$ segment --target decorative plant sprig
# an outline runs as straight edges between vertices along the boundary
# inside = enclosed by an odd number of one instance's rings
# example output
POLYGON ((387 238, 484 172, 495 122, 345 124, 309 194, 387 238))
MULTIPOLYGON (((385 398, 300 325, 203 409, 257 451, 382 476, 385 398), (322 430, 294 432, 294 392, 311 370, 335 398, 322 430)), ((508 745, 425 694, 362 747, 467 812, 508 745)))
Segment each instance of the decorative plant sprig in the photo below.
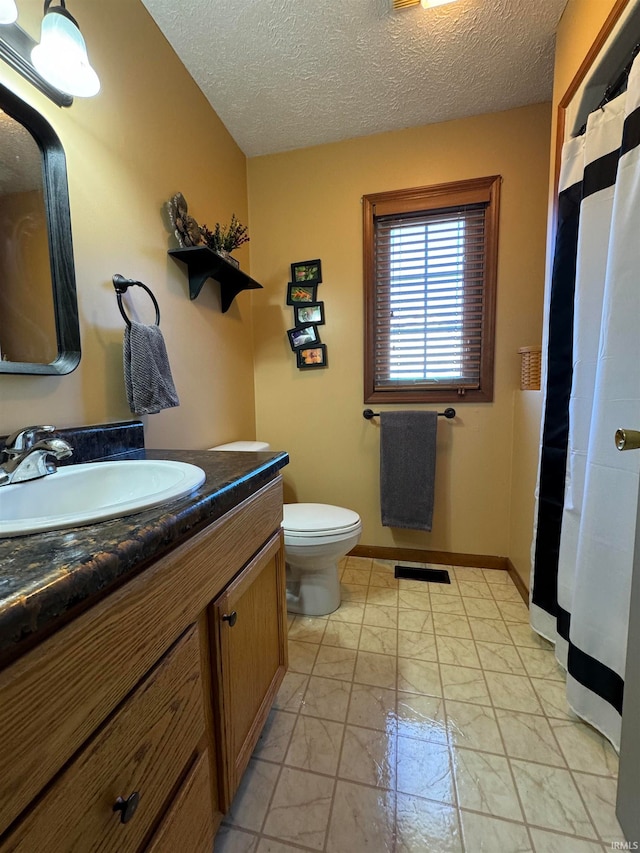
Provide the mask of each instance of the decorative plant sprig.
POLYGON ((247 233, 247 227, 241 224, 233 213, 231 220, 228 226, 222 226, 217 222, 212 232, 205 224, 200 227, 200 231, 204 243, 211 249, 216 252, 225 251, 229 253, 238 248, 250 239, 247 233))

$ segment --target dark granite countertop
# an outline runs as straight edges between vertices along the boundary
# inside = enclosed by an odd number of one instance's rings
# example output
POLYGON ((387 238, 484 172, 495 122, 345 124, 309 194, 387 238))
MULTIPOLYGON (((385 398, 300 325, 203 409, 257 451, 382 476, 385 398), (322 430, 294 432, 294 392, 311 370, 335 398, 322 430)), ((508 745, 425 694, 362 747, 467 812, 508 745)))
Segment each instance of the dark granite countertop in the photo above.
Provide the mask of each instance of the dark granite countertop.
POLYGON ((277 476, 279 470, 289 462, 285 452, 230 452, 137 450, 117 457, 179 460, 197 465, 206 472, 206 480, 199 489, 187 496, 136 514, 81 527, 0 540, 0 664, 7 663, 84 610, 153 561, 223 515, 277 476))

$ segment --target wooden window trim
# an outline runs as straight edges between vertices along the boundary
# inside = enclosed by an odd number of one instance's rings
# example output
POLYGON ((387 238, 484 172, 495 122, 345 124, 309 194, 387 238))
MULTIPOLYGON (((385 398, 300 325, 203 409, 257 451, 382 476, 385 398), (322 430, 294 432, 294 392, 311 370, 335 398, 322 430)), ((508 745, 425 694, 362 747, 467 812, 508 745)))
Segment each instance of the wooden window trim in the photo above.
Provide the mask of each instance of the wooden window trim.
POLYGON ((365 322, 364 379, 364 402, 382 403, 493 402, 493 393, 499 209, 501 176, 494 176, 363 196, 364 292, 365 322), (482 338, 482 351, 479 388, 460 391, 453 389, 402 389, 398 388, 376 389, 374 372, 375 284, 374 216, 433 210, 480 202, 486 203, 485 230, 485 277, 482 338))

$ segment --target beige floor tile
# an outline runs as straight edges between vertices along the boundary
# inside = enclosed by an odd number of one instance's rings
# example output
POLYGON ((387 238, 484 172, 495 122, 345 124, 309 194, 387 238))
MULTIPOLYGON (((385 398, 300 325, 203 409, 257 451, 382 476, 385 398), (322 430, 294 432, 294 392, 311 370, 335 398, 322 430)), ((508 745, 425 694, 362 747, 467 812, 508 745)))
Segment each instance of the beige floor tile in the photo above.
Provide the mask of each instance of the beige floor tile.
POLYGON ((458 702, 446 699, 445 704, 447 727, 450 741, 454 746, 466 747, 495 753, 504 754, 504 747, 494 710, 490 707, 480 705, 458 702))
POLYGON ((311 676, 308 685, 300 710, 303 715, 317 717, 344 723, 346 719, 351 689, 350 683, 330 678, 311 676))
MULTIPOLYGON (((436 634, 471 639, 472 636, 469 622, 466 616, 461 616, 445 613, 437 612, 432 614, 433 620, 433 627, 436 634)), ((401 623, 399 627, 403 627, 401 623)))
POLYGON ((551 720, 551 725, 568 765, 572 769, 605 776, 617 777, 619 760, 617 754, 609 742, 597 731, 589 725, 576 721, 551 720))
POLYGON ((545 714, 550 717, 560 719, 576 721, 578 718, 569 707, 566 696, 566 687, 565 683, 554 681, 550 681, 542 679, 532 678, 531 681, 537 694, 545 714))
POLYGON ((363 625, 359 645, 360 650, 381 654, 392 655, 396 656, 398 645, 398 631, 394 628, 385 628, 363 625))
POLYGON ((341 599, 343 603, 359 602, 364 604, 366 601, 368 586, 364 584, 357 584, 341 582, 340 593, 341 591, 341 599))
POLYGON ((373 786, 395 790, 396 760, 396 732, 391 733, 353 726, 347 726, 345 734, 338 774, 340 778, 373 786))
POLYGON ((398 581, 398 589, 401 590, 422 593, 428 592, 428 584, 423 581, 399 578, 398 581))
POLYGON ((361 625, 348 622, 337 622, 329 621, 322 640, 323 645, 333 646, 343 648, 357 649, 360 637, 361 625))
POLYGON ((537 826, 591 839, 596 838, 596 835, 569 771, 559 768, 512 759, 511 764, 526 819, 529 823, 537 826))
POLYGON ((416 591, 399 588, 397 604, 402 609, 408 609, 422 611, 431 611, 431 597, 427 591, 416 591))
POLYGON ((452 567, 452 571, 458 582, 478 582, 484 580, 483 570, 479 568, 454 566, 456 567, 452 567))
POLYGON ((432 613, 428 611, 401 609, 397 611, 397 624, 399 629, 409 631, 424 633, 434 633, 434 625, 432 613))
POLYGON ((393 849, 395 802, 394 792, 364 786, 340 780, 337 785, 332 815, 328 833, 326 849, 328 853, 355 853, 360 850, 369 853, 390 853, 393 849))
POLYGON ((515 601, 498 601, 496 602, 501 613, 506 622, 520 622, 529 623, 529 608, 520 600, 519 602, 515 601))
POLYGON ((320 643, 328 621, 323 617, 314 617, 296 616, 292 624, 289 628, 288 636, 289 640, 295 640, 313 643, 320 643))
POLYGON ((468 667, 440 664, 444 699, 449 699, 485 705, 490 705, 491 703, 482 670, 468 667))
POLYGON ((442 689, 438 664, 433 662, 398 658, 398 690, 435 696, 442 696, 442 689))
POLYGON ((501 619, 501 612, 499 608, 499 602, 497 603, 492 599, 463 598, 465 610, 468 617, 472 617, 486 619, 501 619))
POLYGON ((507 571, 503 570, 489 569, 481 569, 483 578, 484 577, 485 581, 493 585, 498 585, 511 586, 515 587, 507 571))
POLYGON ((603 853, 603 849, 600 843, 576 839, 566 835, 562 835, 545 830, 541 830, 536 828, 531 828, 530 832, 532 837, 536 853, 603 853))
POLYGON ((354 683, 352 687, 350 703, 348 709, 347 722, 354 725, 376 729, 383 732, 395 733, 397 728, 396 715, 396 691, 372 685, 354 683))
POLYGON ((501 643, 495 643, 480 641, 476 641, 476 647, 483 670, 496 671, 525 676, 526 672, 519 655, 515 646, 501 643))
POLYGON ((366 600, 367 604, 378 604, 378 605, 395 607, 398 603, 398 588, 388 588, 376 586, 369 586, 366 600))
POLYGON ((557 743, 550 725, 545 717, 526 713, 496 709, 496 715, 503 737, 507 754, 511 757, 562 767, 566 767, 566 763, 557 743))
POLYGON ((508 627, 502 619, 498 620, 493 620, 479 619, 473 617, 469 619, 469 623, 473 637, 476 641, 500 644, 512 645, 513 641, 508 627))
POLYGON ((264 834, 286 841, 306 846, 315 850, 323 850, 332 799, 334 779, 291 768, 284 767, 273 796, 270 808, 263 829, 264 834))
POLYGON ((373 559, 369 557, 362 557, 348 556, 346 560, 346 567, 349 568, 364 571, 371 571, 373 567, 373 559))
POLYGON ((368 586, 371 573, 370 571, 357 570, 347 567, 342 574, 341 581, 345 584, 355 584, 368 586))
POLYGON ((498 584, 493 584, 490 589, 495 600, 511 601, 513 602, 524 603, 521 595, 518 589, 514 585, 498 584))
POLYGON ((343 601, 337 610, 330 614, 328 618, 330 622, 349 622, 357 624, 361 624, 363 620, 365 605, 365 601, 343 601))
POLYGON ((387 628, 396 628, 398 624, 398 612, 396 607, 390 607, 382 605, 367 604, 365 607, 363 622, 366 625, 387 628))
POLYGON ((462 853, 462 843, 457 809, 449 805, 417 797, 399 793, 397 797, 397 828, 396 853, 462 853))
POLYGON ((370 586, 397 589, 399 582, 395 577, 392 570, 386 569, 375 569, 375 567, 370 576, 370 586))
POLYGON ((502 756, 465 749, 456 749, 452 753, 452 757, 458 802, 460 807, 515 821, 524 821, 507 759, 502 756))
POLYGON ((319 647, 316 661, 313 670, 313 675, 322 677, 333 678, 344 681, 352 681, 357 652, 354 650, 323 645, 319 647))
POLYGON ((401 630, 398 633, 398 656, 420 660, 437 661, 438 657, 437 652, 435 634, 401 630))
POLYGON ((245 772, 230 809, 225 818, 225 823, 234 826, 259 832, 263 823, 264 818, 281 769, 280 765, 251 759, 245 772))
POLYGON ((398 737, 397 744, 397 790, 402 793, 415 795, 454 805, 456 804, 449 748, 444 744, 398 737))
POLYGON ((318 773, 334 775, 337 770, 340 752, 344 731, 344 725, 338 722, 303 716, 299 716, 294 729, 286 756, 285 763, 298 768, 318 773))
POLYGON ((491 817, 462 811, 461 818, 465 849, 471 853, 533 853, 526 827, 522 824, 509 822, 491 817))
POLYGON ((395 567, 397 561, 393 560, 387 560, 376 558, 372 558, 372 570, 379 572, 387 572, 393 575, 395 567))
POLYGON ((462 616, 466 615, 462 597, 455 595, 441 595, 431 594, 431 608, 433 613, 448 614, 462 616))
POLYGON ((300 847, 294 847, 285 843, 266 838, 262 838, 259 843, 255 853, 300 853, 300 847))
MULTIPOLYGON (((454 576, 450 574, 450 583, 427 583, 426 586, 429 592, 437 595, 450 596, 459 596, 460 594, 458 583, 454 576)), ((435 567, 438 568, 447 568, 445 567, 435 567)))
POLYGON ((485 580, 480 579, 479 581, 473 581, 460 580, 458 584, 461 596, 470 598, 493 599, 494 597, 488 584, 485 580))
POLYGON ((553 650, 529 648, 521 648, 520 655, 528 675, 532 677, 558 681, 565 683, 566 679, 566 674, 557 661, 553 650))
POLYGON ((444 700, 439 697, 430 696, 413 693, 398 692, 397 705, 397 725, 398 735, 445 744, 449 741, 444 712, 444 700))
POLYGON ((272 709, 268 717, 254 750, 253 756, 275 762, 283 762, 293 730, 297 719, 297 715, 289 712, 272 709))
POLYGON ((495 707, 528 713, 542 714, 542 709, 529 679, 525 677, 504 673, 485 671, 485 676, 492 701, 495 707))
POLYGON ((354 675, 354 682, 392 689, 396 688, 396 681, 397 661, 396 657, 363 651, 358 651, 354 675))
POLYGON ((214 853, 255 853, 258 843, 258 838, 257 836, 236 828, 223 825, 220 828, 214 840, 214 853))
POLYGON ((301 706, 305 691, 306 691, 309 679, 307 675, 291 671, 287 671, 274 701, 273 707, 282 710, 297 712, 301 706))
POLYGON ((310 674, 313 668, 318 651, 318 644, 303 642, 296 640, 290 640, 288 644, 289 664, 289 670, 295 672, 310 674))
POLYGON ((480 662, 476 649, 475 642, 471 640, 453 637, 437 635, 437 646, 438 658, 441 664, 447 664, 461 666, 480 668, 480 662))
POLYGON ((515 623, 507 623, 507 628, 515 645, 532 648, 541 648, 551 650, 554 646, 532 629, 529 624, 515 623))
POLYGON ((589 812, 602 841, 611 846, 613 842, 621 842, 625 841, 624 835, 616 817, 615 812, 617 785, 615 779, 579 773, 575 773, 574 778, 583 797, 589 812))

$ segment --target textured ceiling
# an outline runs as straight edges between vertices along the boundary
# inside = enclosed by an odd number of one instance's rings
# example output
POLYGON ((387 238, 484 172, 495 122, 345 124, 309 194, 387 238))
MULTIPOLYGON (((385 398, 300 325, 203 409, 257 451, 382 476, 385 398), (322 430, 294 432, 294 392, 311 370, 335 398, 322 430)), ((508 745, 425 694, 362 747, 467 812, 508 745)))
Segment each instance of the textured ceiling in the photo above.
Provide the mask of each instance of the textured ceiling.
POLYGON ((551 98, 554 33, 566 0, 466 0, 427 10, 417 7, 391 12, 389 0, 143 0, 144 4, 244 153, 254 156, 542 102, 551 98))

